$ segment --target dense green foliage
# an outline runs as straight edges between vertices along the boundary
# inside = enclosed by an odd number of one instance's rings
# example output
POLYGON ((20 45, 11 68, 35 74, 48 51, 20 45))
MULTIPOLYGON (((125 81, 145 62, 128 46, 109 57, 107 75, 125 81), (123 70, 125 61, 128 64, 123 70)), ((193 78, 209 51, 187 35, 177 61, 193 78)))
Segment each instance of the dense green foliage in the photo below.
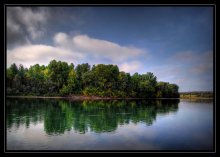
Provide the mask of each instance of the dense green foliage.
POLYGON ((179 97, 178 89, 179 87, 175 84, 170 84, 166 82, 157 82, 157 79, 152 72, 148 72, 145 74, 140 74, 136 73, 131 76, 130 73, 120 72, 117 65, 107 65, 101 64, 95 65, 91 68, 88 63, 78 65, 74 68, 74 64, 67 65, 69 63, 53 60, 47 66, 36 64, 30 67, 29 69, 25 68, 21 65, 17 68, 16 64, 12 64, 7 70, 7 76, 6 80, 7 86, 7 95, 26 95, 49 96, 66 96, 74 94, 82 94, 86 96, 114 97, 124 97, 147 98, 158 98, 162 97, 167 98, 175 98, 179 97))

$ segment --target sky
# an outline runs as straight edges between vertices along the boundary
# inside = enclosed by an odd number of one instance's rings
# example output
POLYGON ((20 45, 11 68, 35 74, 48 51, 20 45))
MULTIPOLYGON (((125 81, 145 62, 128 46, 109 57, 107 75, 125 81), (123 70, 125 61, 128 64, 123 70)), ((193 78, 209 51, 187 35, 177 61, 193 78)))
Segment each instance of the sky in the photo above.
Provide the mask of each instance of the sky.
POLYGON ((159 82, 161 81, 178 84, 180 92, 189 91, 213 91, 213 6, 207 6, 143 6, 93 6, 43 7, 27 7, 23 6, 19 7, 11 6, 7 6, 6 11, 6 25, 7 31, 6 35, 7 41, 7 68, 13 63, 21 64, 27 67, 34 64, 47 65, 53 59, 64 61, 75 65, 84 63, 88 63, 92 66, 98 64, 117 64, 120 70, 133 74, 136 72, 143 74, 147 72, 153 72, 159 82))

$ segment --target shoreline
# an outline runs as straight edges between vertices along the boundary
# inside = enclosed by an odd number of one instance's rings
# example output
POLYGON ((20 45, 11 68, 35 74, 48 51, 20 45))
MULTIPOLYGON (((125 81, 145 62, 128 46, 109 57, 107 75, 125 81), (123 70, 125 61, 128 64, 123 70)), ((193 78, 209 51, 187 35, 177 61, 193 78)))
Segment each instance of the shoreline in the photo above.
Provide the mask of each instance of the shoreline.
MULTIPOLYGON (((124 99, 128 100, 143 99, 175 99, 190 100, 190 98, 126 98, 127 97, 123 98, 105 97, 91 96, 90 96, 6 96, 6 98, 34 98, 49 99, 66 99, 81 100, 115 100, 124 99)), ((192 99, 214 99, 212 98, 191 98, 192 99)))
POLYGON ((6 96, 6 98, 40 98, 44 99, 45 97, 45 99, 49 98, 50 100, 50 98, 55 99, 67 99, 82 100, 100 100, 104 99, 102 100, 106 99, 104 100, 113 99, 144 99, 142 98, 122 98, 106 97, 90 96, 6 96))

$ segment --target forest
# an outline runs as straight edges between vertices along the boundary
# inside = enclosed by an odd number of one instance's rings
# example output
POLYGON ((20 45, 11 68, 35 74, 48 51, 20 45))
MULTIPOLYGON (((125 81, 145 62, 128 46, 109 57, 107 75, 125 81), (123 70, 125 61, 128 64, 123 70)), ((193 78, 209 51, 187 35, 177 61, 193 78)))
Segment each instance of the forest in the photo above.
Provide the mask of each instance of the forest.
POLYGON ((157 78, 154 74, 150 72, 146 72, 145 74, 138 74, 137 72, 132 75, 119 70, 118 65, 111 65, 99 64, 91 66, 87 63, 79 64, 75 67, 73 63, 69 64, 67 62, 61 61, 52 60, 47 66, 43 65, 36 64, 26 68, 21 64, 18 66, 14 63, 7 69, 6 74, 6 88, 7 96, 69 96, 73 95, 96 96, 102 97, 123 98, 178 98, 179 94, 178 89, 179 89, 178 85, 167 82, 158 82, 157 78))

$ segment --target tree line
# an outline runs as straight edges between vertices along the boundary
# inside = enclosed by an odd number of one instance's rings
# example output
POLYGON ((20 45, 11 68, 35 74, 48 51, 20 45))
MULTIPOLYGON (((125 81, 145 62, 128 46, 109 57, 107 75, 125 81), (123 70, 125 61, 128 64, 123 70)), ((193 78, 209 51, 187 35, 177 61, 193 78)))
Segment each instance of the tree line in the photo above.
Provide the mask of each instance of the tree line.
POLYGON ((110 65, 100 64, 91 66, 87 63, 79 64, 75 67, 73 63, 69 64, 66 62, 53 60, 46 66, 37 64, 33 65, 28 68, 24 68, 24 66, 20 64, 18 67, 14 62, 7 70, 6 75, 6 85, 7 95, 25 95, 48 96, 59 96, 82 95, 89 96, 112 97, 121 97, 144 98, 175 98, 179 97, 178 85, 165 82, 157 82, 157 77, 153 73, 149 72, 142 74, 135 73, 131 75, 122 71, 119 71, 118 65, 110 65))

